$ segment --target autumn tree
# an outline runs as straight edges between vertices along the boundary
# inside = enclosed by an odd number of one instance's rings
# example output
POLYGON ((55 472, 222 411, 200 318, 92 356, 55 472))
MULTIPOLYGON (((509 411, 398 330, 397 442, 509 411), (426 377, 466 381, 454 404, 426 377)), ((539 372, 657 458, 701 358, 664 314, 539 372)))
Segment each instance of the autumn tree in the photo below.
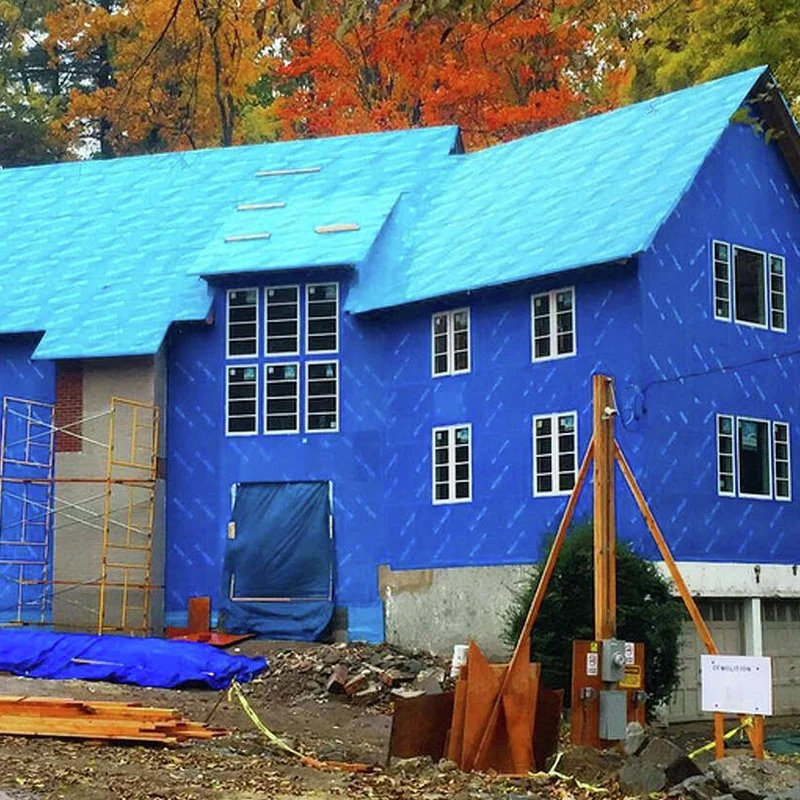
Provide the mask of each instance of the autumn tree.
POLYGON ((632 71, 629 95, 630 99, 641 99, 763 64, 771 66, 796 115, 800 115, 800 4, 795 0, 654 0, 640 20, 641 31, 631 50, 632 71))
POLYGON ((590 108, 601 108, 610 101, 608 89, 618 83, 622 72, 598 48, 598 26, 576 13, 576 4, 555 1, 546 3, 493 0, 481 15, 426 12, 416 17, 411 4, 397 0, 358 5, 355 13, 352 0, 332 0, 283 39, 283 63, 278 70, 284 96, 275 104, 284 135, 302 136, 438 124, 460 124, 469 145, 479 146, 540 130, 572 120, 590 108))
POLYGON ((263 101, 252 89, 269 69, 272 13, 262 0, 126 0, 124 4, 107 1, 59 0, 58 9, 47 18, 54 60, 59 64, 85 63, 99 53, 107 58, 108 72, 73 84, 63 123, 75 143, 90 139, 120 154, 230 144, 242 141, 248 129, 253 139, 271 136, 263 101))

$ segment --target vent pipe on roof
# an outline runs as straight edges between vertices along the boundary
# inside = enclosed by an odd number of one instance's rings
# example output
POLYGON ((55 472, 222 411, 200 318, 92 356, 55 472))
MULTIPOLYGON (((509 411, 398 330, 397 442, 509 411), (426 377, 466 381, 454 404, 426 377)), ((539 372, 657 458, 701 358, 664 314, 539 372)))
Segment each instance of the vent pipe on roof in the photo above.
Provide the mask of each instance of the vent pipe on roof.
POLYGON ((245 234, 226 236, 224 240, 226 243, 230 243, 247 241, 251 241, 269 239, 272 235, 268 232, 257 233, 245 234))
POLYGON ((286 169, 264 170, 259 171, 256 173, 256 177, 270 177, 290 175, 305 174, 316 173, 321 171, 321 167, 307 167, 305 168, 290 168, 286 169))
POLYGON ((282 208, 286 206, 286 202, 266 202, 264 203, 246 203, 237 205, 236 210, 239 211, 249 211, 282 208))
POLYGON ((324 234, 340 232, 355 231, 360 230, 360 225, 353 223, 341 223, 337 224, 317 226, 314 231, 319 234, 324 234))

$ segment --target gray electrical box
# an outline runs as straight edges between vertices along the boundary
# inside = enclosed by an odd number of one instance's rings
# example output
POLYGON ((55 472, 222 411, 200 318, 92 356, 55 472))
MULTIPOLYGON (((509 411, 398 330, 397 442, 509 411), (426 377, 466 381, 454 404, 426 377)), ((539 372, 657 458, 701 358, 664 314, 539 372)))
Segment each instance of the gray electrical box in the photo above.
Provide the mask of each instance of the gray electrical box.
POLYGON ((599 698, 600 702, 599 709, 599 739, 619 741, 624 739, 627 723, 627 692, 619 690, 601 690, 599 698))
POLYGON ((612 639, 602 641, 601 654, 601 679, 605 682, 617 682, 623 680, 624 676, 625 656, 625 642, 620 640, 612 639))

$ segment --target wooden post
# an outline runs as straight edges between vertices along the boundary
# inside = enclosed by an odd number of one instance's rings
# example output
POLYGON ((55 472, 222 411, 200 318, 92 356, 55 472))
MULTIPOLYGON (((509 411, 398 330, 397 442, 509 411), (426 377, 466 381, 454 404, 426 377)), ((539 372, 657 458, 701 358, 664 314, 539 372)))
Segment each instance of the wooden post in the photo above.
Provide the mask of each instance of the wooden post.
POLYGON ((714 713, 714 730, 715 752, 715 759, 718 760, 724 758, 725 754, 724 729, 724 715, 721 713, 714 713))
POLYGON ((593 380, 594 495, 593 529, 594 533, 594 584, 595 640, 612 639, 616 633, 616 547, 614 487, 615 470, 614 459, 614 414, 607 411, 614 408, 612 393, 612 379, 604 375, 594 375, 593 380))
POLYGON ((753 734, 750 738, 755 758, 760 760, 764 760, 764 719, 763 715, 755 715, 753 719, 753 734))

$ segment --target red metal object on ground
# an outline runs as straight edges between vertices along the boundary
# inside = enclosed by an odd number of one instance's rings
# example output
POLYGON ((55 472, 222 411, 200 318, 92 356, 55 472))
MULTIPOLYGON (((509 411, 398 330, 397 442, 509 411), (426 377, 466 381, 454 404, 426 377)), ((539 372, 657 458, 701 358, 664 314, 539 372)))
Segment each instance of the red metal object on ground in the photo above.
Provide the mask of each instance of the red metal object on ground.
POLYGON ((167 638, 182 641, 188 641, 206 643, 216 647, 224 648, 248 639, 253 638, 256 634, 230 634, 220 631, 210 631, 210 621, 211 617, 210 600, 209 596, 190 597, 188 605, 188 627, 183 628, 175 627, 168 627, 166 631, 167 638))

